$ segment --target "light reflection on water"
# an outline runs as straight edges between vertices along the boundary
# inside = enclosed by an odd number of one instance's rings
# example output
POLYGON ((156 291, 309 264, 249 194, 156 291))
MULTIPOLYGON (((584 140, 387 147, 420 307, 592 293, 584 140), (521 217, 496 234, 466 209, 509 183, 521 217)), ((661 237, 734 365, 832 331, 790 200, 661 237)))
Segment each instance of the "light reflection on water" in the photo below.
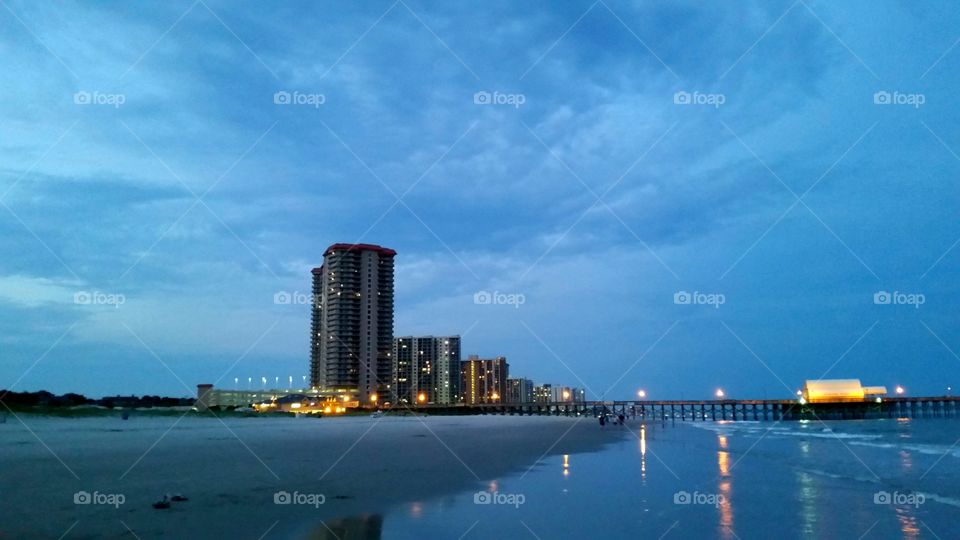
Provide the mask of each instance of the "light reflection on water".
MULTIPOLYGON (((949 534, 950 513, 933 502, 921 507, 875 504, 873 497, 885 480, 863 479, 867 464, 885 479, 907 474, 917 477, 939 457, 899 448, 862 447, 850 445, 858 439, 836 439, 834 432, 850 437, 847 426, 792 424, 789 429, 810 431, 810 438, 766 433, 766 426, 717 425, 720 432, 656 424, 638 425, 634 432, 639 445, 628 439, 596 453, 555 455, 543 459, 527 476, 509 475, 478 484, 477 490, 525 495, 525 505, 475 504, 474 491, 406 505, 404 511, 388 512, 383 522, 383 539, 454 537, 469 531, 468 538, 530 537, 531 530, 540 538, 590 538, 602 529, 604 538, 660 537, 695 538, 795 538, 858 537, 869 531, 868 537, 914 539, 928 536, 928 526, 943 538, 960 536, 949 534), (697 491, 716 494, 716 504, 676 504, 672 498, 678 490, 697 491), (572 475, 572 461, 577 460, 578 474, 572 475)), ((877 424, 870 424, 863 436, 873 438, 877 424)), ((956 464, 948 457, 944 464, 954 470, 956 464)))
POLYGON ((797 471, 797 478, 799 486, 800 506, 800 512, 802 524, 802 529, 805 535, 814 535, 816 531, 816 527, 818 518, 817 509, 817 503, 818 493, 816 487, 815 479, 809 473, 802 471, 797 471))
POLYGON ((718 445, 721 450, 717 452, 717 459, 719 474, 718 492, 719 528, 719 532, 722 537, 727 538, 734 537, 733 526, 732 485, 732 481, 730 477, 730 456, 729 452, 725 451, 728 447, 727 437, 723 435, 718 435, 718 445))
POLYGON ((641 425, 640 430, 640 442, 641 464, 641 480, 643 485, 647 484, 646 483, 646 425, 641 425))
POLYGON ((913 512, 909 506, 899 506, 894 506, 894 507, 902 534, 902 538, 907 539, 913 539, 918 538, 920 534, 920 530, 918 526, 917 520, 913 514, 913 512))

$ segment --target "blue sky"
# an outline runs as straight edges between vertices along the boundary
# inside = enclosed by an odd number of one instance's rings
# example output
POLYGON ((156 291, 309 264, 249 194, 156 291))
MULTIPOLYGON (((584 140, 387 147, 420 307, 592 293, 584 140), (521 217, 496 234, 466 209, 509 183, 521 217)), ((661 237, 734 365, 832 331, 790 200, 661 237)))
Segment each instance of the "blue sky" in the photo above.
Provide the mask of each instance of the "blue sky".
POLYGON ((867 384, 904 385, 912 394, 941 394, 960 381, 956 267, 960 263, 958 89, 960 7, 945 2, 919 8, 906 2, 486 2, 282 2, 46 3, 3 0, 0 20, 0 387, 61 392, 187 395, 195 384, 306 375, 308 352, 308 306, 274 303, 276 293, 308 293, 310 272, 331 242, 374 242, 397 250, 396 334, 463 334, 463 354, 506 355, 514 375, 588 388, 591 397, 626 398, 644 387, 651 398, 708 397, 719 385, 732 397, 788 397, 807 377, 859 377, 867 384), (522 296, 522 305, 475 303, 479 290, 522 296), (683 291, 693 294, 691 304, 675 303, 683 291))

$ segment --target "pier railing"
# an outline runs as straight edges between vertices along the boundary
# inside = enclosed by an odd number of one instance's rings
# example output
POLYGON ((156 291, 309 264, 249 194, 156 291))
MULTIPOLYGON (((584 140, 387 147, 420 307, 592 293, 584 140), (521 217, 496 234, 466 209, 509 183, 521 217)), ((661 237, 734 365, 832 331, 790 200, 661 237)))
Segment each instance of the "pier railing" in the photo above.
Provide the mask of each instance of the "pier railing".
POLYGON ((958 416, 960 397, 891 397, 878 400, 803 403, 798 400, 661 400, 560 402, 546 403, 496 403, 445 405, 426 404, 409 407, 412 411, 433 414, 467 415, 476 414, 575 416, 621 415, 633 419, 699 421, 735 420, 768 421, 815 419, 825 420, 875 418, 953 418, 958 416))

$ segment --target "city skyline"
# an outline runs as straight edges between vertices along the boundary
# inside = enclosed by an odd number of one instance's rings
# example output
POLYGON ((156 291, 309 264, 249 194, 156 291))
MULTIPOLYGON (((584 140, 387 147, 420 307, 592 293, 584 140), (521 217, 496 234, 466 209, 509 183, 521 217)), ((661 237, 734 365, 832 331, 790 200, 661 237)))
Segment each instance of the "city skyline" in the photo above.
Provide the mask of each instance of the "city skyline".
POLYGON ((23 392, 190 395, 197 381, 226 385, 248 376, 301 376, 310 347, 310 273, 331 241, 385 245, 397 250, 394 336, 461 335, 481 358, 503 354, 523 377, 586 388, 589 398, 632 398, 641 387, 653 398, 709 398, 720 387, 732 398, 788 397, 809 378, 857 378, 918 395, 941 395, 960 382, 960 315, 955 278, 960 260, 957 184, 960 156, 954 89, 960 81, 960 54, 951 7, 774 1, 718 6, 581 3, 527 6, 494 1, 481 12, 419 2, 372 2, 327 12, 320 7, 248 5, 245 11, 216 1, 82 6, 13 1, 0 14, 9 80, 0 110, 0 252, 0 386, 23 392))

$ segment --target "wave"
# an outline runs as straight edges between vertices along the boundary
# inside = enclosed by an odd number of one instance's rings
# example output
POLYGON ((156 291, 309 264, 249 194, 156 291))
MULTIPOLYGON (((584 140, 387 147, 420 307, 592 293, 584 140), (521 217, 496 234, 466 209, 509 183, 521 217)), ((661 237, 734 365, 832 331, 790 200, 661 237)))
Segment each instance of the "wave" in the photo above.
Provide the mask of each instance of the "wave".
POLYGON ((759 427, 762 422, 752 422, 748 423, 739 422, 735 423, 714 423, 690 424, 696 427, 716 432, 725 435, 737 434, 774 436, 811 437, 816 438, 870 441, 882 438, 884 435, 877 434, 838 432, 828 428, 817 431, 811 428, 805 428, 797 429, 789 427, 775 425, 768 427, 759 427), (752 424, 750 425, 739 425, 741 424, 752 424))
POLYGON ((923 454, 940 456, 947 455, 960 458, 960 448, 943 445, 906 443, 876 443, 864 441, 850 442, 855 445, 889 449, 908 450, 923 454))

